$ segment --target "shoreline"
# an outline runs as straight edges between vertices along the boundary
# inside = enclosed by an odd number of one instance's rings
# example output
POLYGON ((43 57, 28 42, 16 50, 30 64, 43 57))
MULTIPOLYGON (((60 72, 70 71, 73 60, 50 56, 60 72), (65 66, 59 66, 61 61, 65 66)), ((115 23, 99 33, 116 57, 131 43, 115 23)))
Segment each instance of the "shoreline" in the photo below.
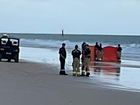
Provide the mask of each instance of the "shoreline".
POLYGON ((57 65, 43 64, 33 62, 29 62, 25 60, 20 60, 20 62, 18 63, 0 62, 0 84, 1 82, 0 89, 0 101, 2 105, 40 105, 38 104, 44 105, 48 104, 49 105, 67 105, 65 104, 74 105, 89 105, 93 104, 100 105, 131 105, 138 105, 140 104, 139 97, 140 99, 140 95, 138 92, 134 92, 114 89, 102 87, 97 84, 93 82, 91 84, 91 79, 86 77, 74 77, 70 75, 66 76, 62 76, 58 75, 57 71, 59 71, 57 65))

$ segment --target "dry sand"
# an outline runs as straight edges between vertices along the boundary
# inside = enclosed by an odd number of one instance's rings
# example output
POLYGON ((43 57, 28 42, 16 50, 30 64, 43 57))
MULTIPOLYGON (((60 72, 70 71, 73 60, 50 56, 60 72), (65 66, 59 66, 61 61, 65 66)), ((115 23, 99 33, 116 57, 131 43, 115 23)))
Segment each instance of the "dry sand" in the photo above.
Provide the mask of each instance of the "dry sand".
POLYGON ((140 93, 136 92, 125 91, 106 88, 101 88, 98 84, 89 82, 90 81, 90 77, 74 77, 70 75, 66 76, 61 76, 57 74, 59 70, 57 65, 52 65, 44 64, 46 65, 31 62, 23 61, 23 60, 19 62, 21 63, 16 63, 0 62, 0 105, 140 105, 140 93))

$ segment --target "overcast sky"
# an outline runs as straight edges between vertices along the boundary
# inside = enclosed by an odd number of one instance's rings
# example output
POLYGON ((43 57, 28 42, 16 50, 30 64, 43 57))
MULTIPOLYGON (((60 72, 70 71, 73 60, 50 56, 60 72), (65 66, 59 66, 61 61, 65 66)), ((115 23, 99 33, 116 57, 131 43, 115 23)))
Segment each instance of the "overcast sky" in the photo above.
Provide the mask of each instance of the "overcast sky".
POLYGON ((20 32, 29 33, 27 32, 34 33, 61 33, 61 30, 64 29, 65 33, 73 33, 94 34, 140 34, 140 0, 0 0, 0 32, 20 32))

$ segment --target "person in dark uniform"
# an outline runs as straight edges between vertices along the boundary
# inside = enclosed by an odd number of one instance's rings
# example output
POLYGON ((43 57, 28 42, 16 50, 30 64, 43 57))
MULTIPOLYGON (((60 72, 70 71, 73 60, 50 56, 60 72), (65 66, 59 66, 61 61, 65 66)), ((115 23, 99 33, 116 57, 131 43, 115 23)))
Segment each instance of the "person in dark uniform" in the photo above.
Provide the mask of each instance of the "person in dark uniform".
POLYGON ((96 41, 95 48, 95 61, 99 60, 98 59, 97 56, 97 52, 99 49, 98 41, 97 43, 96 41))
POLYGON ((120 63, 121 60, 121 53, 122 49, 120 45, 121 44, 118 44, 117 49, 117 58, 120 63))
POLYGON ((103 53, 104 53, 103 50, 101 42, 100 45, 98 49, 99 51, 99 59, 97 60, 102 61, 103 53))
POLYGON ((82 76, 84 76, 85 75, 85 71, 86 72, 86 76, 89 76, 90 75, 90 71, 89 67, 90 57, 91 51, 88 44, 86 44, 86 46, 85 51, 83 65, 84 63, 84 69, 82 69, 82 76), (87 70, 88 71, 86 71, 86 70, 87 70))
POLYGON ((80 76, 80 72, 79 68, 80 64, 80 58, 81 52, 82 51, 78 50, 78 45, 75 45, 75 49, 72 51, 73 61, 73 76, 77 76, 75 75, 80 76))
POLYGON ((65 45, 67 44, 63 43, 62 42, 62 46, 59 50, 59 54, 60 58, 59 56, 60 63, 60 67, 61 65, 59 74, 62 75, 67 75, 65 72, 65 66, 66 52, 65 45))
POLYGON ((82 55, 81 59, 82 65, 82 71, 84 68, 84 63, 83 65, 84 59, 84 55, 86 46, 86 42, 83 42, 82 45, 82 55))
POLYGON ((83 42, 82 45, 82 50, 85 50, 86 44, 86 42, 83 42))

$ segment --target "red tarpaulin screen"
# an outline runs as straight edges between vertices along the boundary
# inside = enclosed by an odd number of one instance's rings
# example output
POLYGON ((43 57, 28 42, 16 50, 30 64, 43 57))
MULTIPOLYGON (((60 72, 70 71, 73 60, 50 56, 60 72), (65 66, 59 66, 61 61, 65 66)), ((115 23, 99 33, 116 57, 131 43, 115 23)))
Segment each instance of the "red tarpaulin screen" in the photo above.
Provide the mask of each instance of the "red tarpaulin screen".
POLYGON ((91 61, 94 61, 95 55, 95 51, 94 53, 95 47, 91 45, 89 47, 91 51, 91 61))
POLYGON ((117 55, 117 48, 112 46, 107 46, 103 48, 103 50, 104 52, 102 61, 114 62, 118 62, 117 55))

